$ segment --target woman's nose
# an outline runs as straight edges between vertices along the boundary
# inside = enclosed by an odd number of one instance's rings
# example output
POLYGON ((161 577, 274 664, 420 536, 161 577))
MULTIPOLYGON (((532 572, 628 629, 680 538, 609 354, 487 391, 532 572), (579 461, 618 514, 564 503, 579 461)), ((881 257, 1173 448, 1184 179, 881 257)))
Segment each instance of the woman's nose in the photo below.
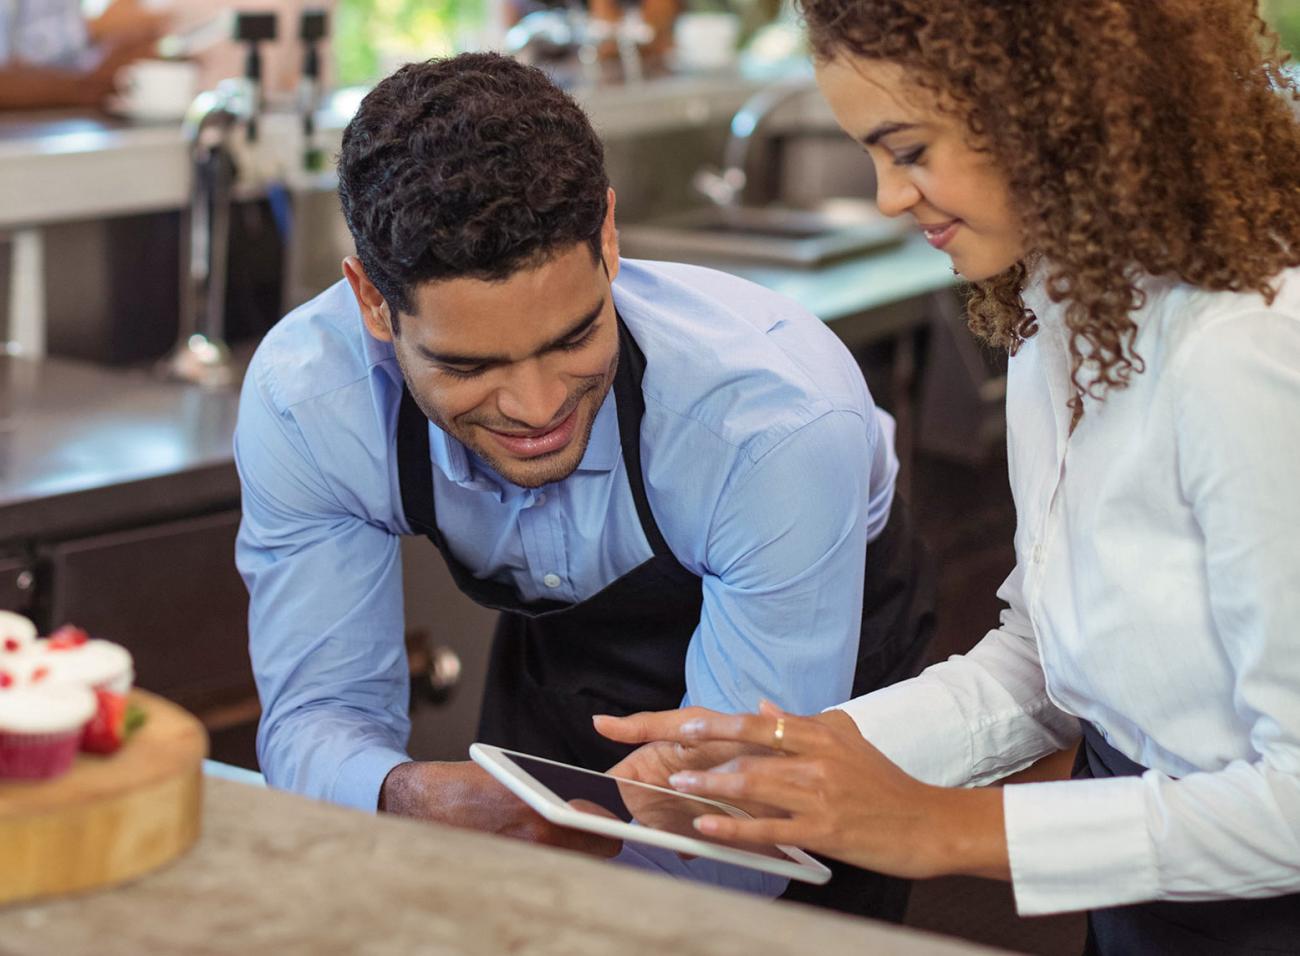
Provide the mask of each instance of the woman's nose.
POLYGON ((891 168, 882 170, 878 167, 876 203, 882 214, 889 217, 898 217, 912 209, 920 199, 920 191, 905 173, 891 168))

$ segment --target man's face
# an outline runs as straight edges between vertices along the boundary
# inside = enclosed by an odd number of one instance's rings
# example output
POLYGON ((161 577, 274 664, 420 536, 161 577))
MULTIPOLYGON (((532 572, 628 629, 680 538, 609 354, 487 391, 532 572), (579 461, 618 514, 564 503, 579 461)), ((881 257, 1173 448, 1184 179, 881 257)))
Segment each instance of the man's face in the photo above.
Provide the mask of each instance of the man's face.
POLYGON ((522 487, 537 487, 567 478, 580 464, 598 411, 612 384, 618 360, 618 336, 611 284, 618 267, 617 248, 602 262, 587 243, 579 243, 543 263, 496 282, 465 278, 431 282, 419 288, 414 296, 415 315, 401 315, 399 334, 393 339, 398 362, 416 403, 430 420, 479 456, 505 480, 522 487))

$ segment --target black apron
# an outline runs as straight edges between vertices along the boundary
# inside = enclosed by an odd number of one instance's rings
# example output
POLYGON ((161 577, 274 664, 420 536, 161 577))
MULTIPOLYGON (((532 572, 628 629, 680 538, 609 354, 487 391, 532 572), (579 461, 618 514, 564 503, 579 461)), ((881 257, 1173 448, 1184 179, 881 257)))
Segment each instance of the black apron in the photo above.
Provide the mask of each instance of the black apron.
MULTIPOLYGON (((523 602, 512 586, 475 577, 453 554, 437 526, 427 421, 407 390, 400 407, 397 437, 400 486, 405 514, 413 531, 427 536, 440 551, 458 588, 478 604, 501 611, 491 654, 478 736, 480 741, 602 771, 624 758, 632 749, 596 734, 590 717, 600 713, 616 715, 676 709, 685 695, 685 660, 689 642, 700 621, 702 581, 678 563, 656 523, 644 487, 640 448, 645 358, 619 319, 620 357, 613 386, 623 460, 638 517, 652 557, 587 599, 574 604, 545 600, 523 602)), ((853 687, 855 695, 919 672, 933 627, 933 575, 921 573, 925 556, 911 532, 902 503, 897 501, 885 530, 872 542, 866 575, 862 637, 853 687)), ((832 862, 835 877, 827 887, 813 888, 795 882, 787 897, 848 912, 902 921, 909 883, 832 862)))
MULTIPOLYGON (((1090 911, 1086 953, 1101 956, 1246 956, 1250 954, 1300 954, 1300 893, 1280 897, 1192 902, 1156 902, 1090 911)), ((1083 740, 1072 776, 1076 779, 1140 776, 1147 771, 1110 745, 1094 725, 1082 720, 1083 740)))

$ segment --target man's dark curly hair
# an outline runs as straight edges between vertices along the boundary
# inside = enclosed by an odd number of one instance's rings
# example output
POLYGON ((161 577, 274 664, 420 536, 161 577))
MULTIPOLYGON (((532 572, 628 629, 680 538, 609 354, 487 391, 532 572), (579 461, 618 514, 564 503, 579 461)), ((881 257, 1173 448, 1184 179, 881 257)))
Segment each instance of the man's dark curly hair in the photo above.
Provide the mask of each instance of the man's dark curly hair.
POLYGON ((404 66, 372 89, 345 130, 338 165, 342 209, 367 276, 384 297, 395 321, 399 312, 411 314, 413 288, 430 281, 464 276, 496 282, 585 241, 598 261, 608 186, 602 146, 582 109, 540 71, 494 53, 473 53, 404 66))

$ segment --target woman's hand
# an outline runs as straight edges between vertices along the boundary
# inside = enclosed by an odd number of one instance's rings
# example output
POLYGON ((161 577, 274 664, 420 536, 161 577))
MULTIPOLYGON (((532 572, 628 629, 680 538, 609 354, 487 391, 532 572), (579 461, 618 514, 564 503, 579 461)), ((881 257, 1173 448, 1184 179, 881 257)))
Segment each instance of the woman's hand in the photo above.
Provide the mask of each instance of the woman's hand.
POLYGON ((1009 879, 1001 790, 952 790, 925 785, 906 774, 863 738, 847 715, 835 711, 809 718, 789 715, 766 703, 758 715, 724 715, 711 712, 672 712, 634 717, 643 729, 651 726, 663 739, 691 749, 721 743, 752 748, 709 770, 682 769, 669 776, 670 784, 679 791, 746 805, 767 805, 788 815, 743 821, 720 815, 701 816, 694 824, 703 833, 727 840, 794 845, 860 866, 898 876, 915 878, 957 873, 1009 879))
MULTIPOLYGON (((765 748, 727 741, 674 742, 666 739, 683 721, 716 714, 704 708, 693 707, 673 711, 640 713, 621 718, 603 715, 594 718, 595 728, 604 736, 623 743, 643 744, 607 772, 614 776, 670 789, 670 777, 682 771, 708 769, 748 753, 762 753, 765 748)), ((736 805, 756 816, 783 816, 777 808, 758 805, 736 805)))

